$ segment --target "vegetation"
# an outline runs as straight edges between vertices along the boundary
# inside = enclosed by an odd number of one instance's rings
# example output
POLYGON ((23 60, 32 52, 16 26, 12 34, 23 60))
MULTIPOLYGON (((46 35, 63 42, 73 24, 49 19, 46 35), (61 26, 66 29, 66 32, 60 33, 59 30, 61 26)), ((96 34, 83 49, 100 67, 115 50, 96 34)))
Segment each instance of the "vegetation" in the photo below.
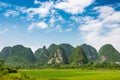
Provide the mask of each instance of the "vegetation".
POLYGON ((85 44, 84 44, 80 46, 84 52, 87 57, 88 61, 90 62, 94 62, 98 59, 98 55, 96 49, 93 47, 89 45, 85 44))
POLYGON ((5 62, 7 58, 9 53, 10 53, 11 49, 11 47, 4 47, 0 53, 0 56, 5 62))
POLYGON ((112 45, 108 44, 107 44, 103 46, 102 46, 99 51, 98 53, 99 55, 98 62, 102 63, 103 62, 107 62, 111 63, 109 62, 120 64, 120 54, 112 45))
POLYGON ((31 49, 29 48, 25 48, 24 46, 20 45, 15 45, 17 46, 13 46, 9 54, 8 55, 8 56, 5 62, 5 65, 9 66, 22 68, 22 67, 26 66, 30 65, 29 66, 33 63, 35 62, 35 58, 31 49))
POLYGON ((15 68, 5 67, 4 64, 3 60, 0 58, 0 77, 5 75, 9 73, 17 73, 17 69, 15 68))
POLYGON ((5 47, 0 53, 0 57, 3 59, 0 59, 0 80, 102 80, 120 80, 120 75, 119 77, 120 71, 120 54, 112 45, 108 44, 104 45, 99 51, 99 55, 97 55, 96 49, 91 46, 84 44, 75 48, 68 44, 64 44, 58 45, 53 44, 49 46, 51 47, 46 48, 44 45, 44 47, 39 49, 33 54, 32 50, 21 45, 17 45, 12 47, 5 47), (17 69, 21 69, 22 70, 17 70, 17 69))
POLYGON ((46 64, 48 60, 49 56, 49 54, 45 46, 41 49, 40 47, 39 49, 35 51, 35 54, 34 54, 37 60, 37 63, 35 64, 39 64, 37 65, 42 66, 46 64))
POLYGON ((58 63, 63 64, 68 64, 68 59, 64 50, 64 49, 59 46, 57 46, 52 49, 51 47, 52 52, 50 53, 49 60, 47 61, 51 60, 53 61, 49 64, 53 64, 51 63, 56 64, 60 64, 58 63))
POLYGON ((65 52, 67 57, 69 58, 72 53, 74 49, 74 47, 69 44, 60 44, 59 46, 63 49, 64 49, 65 52))
POLYGON ((90 70, 74 69, 47 69, 41 70, 35 69, 37 70, 19 70, 18 73, 16 73, 8 74, 2 77, 0 77, 0 80, 120 80, 120 75, 119 77, 120 71, 118 70, 90 70))
POLYGON ((118 70, 88 70, 74 69, 59 69, 61 70, 55 69, 47 69, 45 70, 21 70, 18 72, 22 73, 20 72, 24 73, 23 72, 27 74, 29 76, 34 77, 38 80, 120 80, 120 75, 119 77, 120 71, 118 70))
POLYGON ((17 45, 12 47, 7 47, 3 48, 3 49, 0 53, 0 57, 2 58, 4 62, 7 67, 15 67, 24 69, 47 68, 86 68, 95 69, 100 68, 119 69, 120 65, 120 54, 112 45, 108 44, 104 45, 99 51, 99 56, 96 51, 92 46, 85 44, 78 46, 75 48, 68 44, 61 44, 59 45, 53 44, 46 48, 45 46, 42 48, 38 48, 40 49, 36 50, 34 54, 30 48, 27 48, 21 45, 17 45))
POLYGON ((75 66, 74 65, 76 66, 81 65, 88 62, 88 60, 85 54, 80 46, 77 46, 74 50, 70 58, 70 61, 71 65, 75 66))
POLYGON ((36 80, 36 78, 28 76, 26 73, 18 73, 17 68, 11 67, 12 68, 8 67, 7 68, 4 64, 4 61, 0 58, 0 80, 36 80))

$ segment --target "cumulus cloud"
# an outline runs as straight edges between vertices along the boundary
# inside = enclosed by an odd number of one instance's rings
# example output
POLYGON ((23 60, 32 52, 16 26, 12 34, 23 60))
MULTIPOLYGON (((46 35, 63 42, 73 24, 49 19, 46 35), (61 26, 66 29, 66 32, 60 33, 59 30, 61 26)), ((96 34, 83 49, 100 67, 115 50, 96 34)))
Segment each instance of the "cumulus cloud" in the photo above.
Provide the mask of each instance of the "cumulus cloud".
POLYGON ((94 10, 95 10, 99 13, 101 14, 98 16, 100 19, 103 19, 107 17, 113 13, 114 11, 114 9, 112 7, 108 6, 102 6, 98 7, 95 7, 94 10))
POLYGON ((30 31, 34 29, 35 28, 40 29, 44 29, 48 28, 48 25, 44 22, 36 22, 32 23, 28 28, 28 31, 30 31))
POLYGON ((12 16, 14 17, 19 15, 19 12, 18 12, 14 10, 8 10, 3 14, 7 17, 12 16))
POLYGON ((56 3, 55 8, 63 10, 68 13, 75 14, 83 13, 85 8, 92 4, 94 1, 95 0, 63 0, 65 1, 56 3))
POLYGON ((39 4, 41 5, 37 8, 28 8, 27 10, 23 10, 28 14, 29 17, 33 17, 34 15, 38 15, 40 17, 44 17, 48 16, 49 12, 50 14, 50 9, 52 8, 53 4, 53 2, 43 2, 39 4))
POLYGON ((95 19, 91 17, 91 18, 89 17, 84 24, 79 27, 79 28, 82 33, 82 35, 81 33, 83 39, 84 39, 86 43, 90 44, 97 48, 97 50, 103 45, 108 43, 113 45, 117 48, 116 49, 120 51, 120 44, 119 46, 120 42, 120 13, 119 11, 115 11, 114 8, 113 8, 109 6, 102 6, 94 8, 98 13, 99 11, 99 14, 97 18, 98 19, 95 19), (107 11, 109 12, 106 12, 107 11))

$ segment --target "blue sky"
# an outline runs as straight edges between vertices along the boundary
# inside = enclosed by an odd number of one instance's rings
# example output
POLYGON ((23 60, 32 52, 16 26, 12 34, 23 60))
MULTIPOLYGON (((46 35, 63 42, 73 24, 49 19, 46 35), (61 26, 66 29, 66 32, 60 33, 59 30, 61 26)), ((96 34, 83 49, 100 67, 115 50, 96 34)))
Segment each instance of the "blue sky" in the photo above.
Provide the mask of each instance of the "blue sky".
POLYGON ((21 44, 27 47, 31 47, 33 51, 43 46, 44 45, 48 46, 53 43, 58 44, 64 43, 68 43, 74 46, 80 45, 84 43, 86 43, 93 46, 94 47, 98 50, 102 45, 107 44, 112 44, 114 45, 116 49, 120 51, 120 0, 0 0, 0 51, 3 47, 8 46, 13 46, 19 44, 21 44))

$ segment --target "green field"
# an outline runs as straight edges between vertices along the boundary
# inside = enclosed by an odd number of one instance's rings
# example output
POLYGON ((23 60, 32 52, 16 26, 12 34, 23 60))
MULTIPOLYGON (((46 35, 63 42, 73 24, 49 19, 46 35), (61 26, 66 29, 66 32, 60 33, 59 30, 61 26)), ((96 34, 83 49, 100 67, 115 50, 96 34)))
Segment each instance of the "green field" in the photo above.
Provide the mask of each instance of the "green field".
POLYGON ((34 69, 36 70, 19 70, 18 73, 15 73, 9 74, 1 78, 0 79, 1 80, 120 80, 120 70, 89 70, 73 69, 46 69, 40 70, 34 69))
POLYGON ((120 71, 118 70, 87 70, 73 69, 62 69, 58 70, 52 69, 54 70, 50 69, 51 70, 47 69, 49 70, 21 70, 18 72, 22 73, 23 73, 23 72, 32 77, 34 77, 38 80, 41 80, 39 79, 44 80, 120 80, 120 71))

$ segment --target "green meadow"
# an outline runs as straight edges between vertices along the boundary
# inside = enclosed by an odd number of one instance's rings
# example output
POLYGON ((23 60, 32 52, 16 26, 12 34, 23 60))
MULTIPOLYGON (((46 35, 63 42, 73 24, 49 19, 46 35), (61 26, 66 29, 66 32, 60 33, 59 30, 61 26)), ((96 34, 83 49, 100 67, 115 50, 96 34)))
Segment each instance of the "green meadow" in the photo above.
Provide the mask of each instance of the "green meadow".
POLYGON ((29 70, 25 69, 23 70, 19 70, 18 73, 14 73, 6 75, 0 78, 0 80, 120 80, 120 70, 89 70, 73 69, 46 69, 38 70, 40 69, 29 70))
POLYGON ((120 80, 120 70, 87 70, 73 69, 62 69, 58 70, 52 69, 48 69, 44 70, 20 70, 19 73, 25 73, 29 76, 36 78, 38 80, 120 80))

